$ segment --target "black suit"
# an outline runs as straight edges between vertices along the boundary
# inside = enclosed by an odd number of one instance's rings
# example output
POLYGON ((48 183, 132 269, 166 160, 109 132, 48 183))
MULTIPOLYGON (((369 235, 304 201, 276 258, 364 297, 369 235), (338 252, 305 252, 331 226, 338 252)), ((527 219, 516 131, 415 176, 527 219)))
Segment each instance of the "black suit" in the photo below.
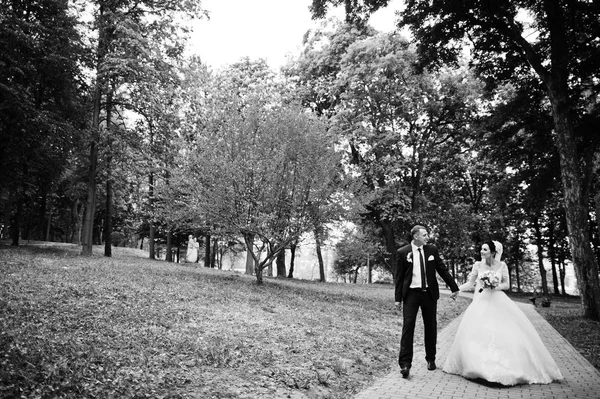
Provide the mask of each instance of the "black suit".
POLYGON ((412 366, 414 333, 418 309, 421 308, 424 325, 426 360, 434 362, 436 354, 437 328, 437 301, 440 295, 436 272, 440 275, 453 292, 458 291, 458 287, 454 279, 450 274, 440 257, 437 248, 432 245, 423 245, 423 252, 427 287, 425 291, 418 289, 410 289, 413 276, 413 265, 420 263, 413 262, 412 246, 408 244, 399 250, 396 268, 394 275, 395 293, 395 301, 403 303, 403 323, 401 345, 399 356, 399 366, 412 366))

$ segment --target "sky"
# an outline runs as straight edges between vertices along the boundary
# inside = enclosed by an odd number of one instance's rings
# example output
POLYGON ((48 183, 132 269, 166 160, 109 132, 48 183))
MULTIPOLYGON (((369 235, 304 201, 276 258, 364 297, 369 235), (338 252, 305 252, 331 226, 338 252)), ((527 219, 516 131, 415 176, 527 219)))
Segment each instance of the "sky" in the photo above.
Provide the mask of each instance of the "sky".
MULTIPOLYGON (((253 60, 263 57, 272 68, 278 69, 285 64, 288 55, 295 55, 299 53, 304 33, 309 29, 316 27, 317 23, 311 20, 309 9, 312 0, 202 0, 203 6, 210 14, 210 20, 202 19, 194 23, 194 29, 189 46, 189 53, 198 55, 211 69, 218 69, 238 61, 246 56, 253 60)), ((391 0, 389 5, 372 16, 370 22, 378 31, 394 31, 395 11, 401 8, 402 0, 391 0)), ((332 10, 331 15, 343 19, 342 9, 332 10)))

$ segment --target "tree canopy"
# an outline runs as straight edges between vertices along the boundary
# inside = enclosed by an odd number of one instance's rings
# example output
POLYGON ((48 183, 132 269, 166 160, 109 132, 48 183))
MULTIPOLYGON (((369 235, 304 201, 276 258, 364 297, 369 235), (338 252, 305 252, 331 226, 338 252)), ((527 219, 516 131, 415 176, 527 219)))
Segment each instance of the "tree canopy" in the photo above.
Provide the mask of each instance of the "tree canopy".
POLYGON ((334 223, 352 224, 352 232, 338 240, 338 273, 357 272, 368 253, 369 265, 394 273, 396 251, 408 242, 407 233, 414 223, 426 225, 458 280, 463 278, 484 239, 504 241, 514 289, 530 289, 539 283, 544 291, 565 292, 565 269, 573 261, 585 315, 598 319, 600 291, 598 280, 600 189, 598 66, 599 40, 598 3, 585 1, 449 2, 409 0, 399 16, 398 28, 410 27, 411 37, 405 37, 400 30, 380 33, 369 25, 370 14, 388 5, 388 0, 312 1, 312 18, 323 19, 331 7, 344 7, 345 20, 328 19, 306 34, 301 53, 280 71, 273 70, 265 60, 243 59, 214 71, 197 56, 186 55, 187 20, 205 15, 200 2, 93 1, 85 12, 77 2, 38 0, 24 3, 0 1, 0 220, 3 238, 56 240, 81 244, 83 255, 91 255, 92 244, 103 244, 108 257, 114 244, 147 247, 150 258, 171 258, 189 235, 202 237, 207 267, 226 251, 246 251, 246 271, 262 282, 263 272, 276 260, 278 277, 286 275, 285 250, 293 252, 303 236, 312 235, 324 282, 321 245, 335 244, 334 223))

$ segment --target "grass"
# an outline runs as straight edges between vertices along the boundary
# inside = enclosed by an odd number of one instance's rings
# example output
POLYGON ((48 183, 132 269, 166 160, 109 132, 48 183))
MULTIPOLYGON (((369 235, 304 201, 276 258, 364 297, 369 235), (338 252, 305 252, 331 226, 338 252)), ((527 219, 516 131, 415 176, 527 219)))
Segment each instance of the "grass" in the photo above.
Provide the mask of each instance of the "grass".
MULTIPOLYGON (((104 258, 100 247, 92 258, 79 257, 79 247, 68 245, 0 247, 0 397, 61 398, 347 398, 369 385, 375 378, 388 372, 396 361, 402 320, 393 305, 393 289, 387 285, 357 285, 323 284, 305 281, 269 279, 261 286, 256 285, 255 278, 234 273, 149 260, 138 250, 114 248, 113 258, 104 258)), ((443 327, 469 305, 467 300, 452 301, 447 296, 439 302, 439 328, 443 327)), ((422 339, 422 330, 415 336, 422 339)))
MULTIPOLYGON (((396 362, 400 339, 401 317, 393 307, 393 288, 388 285, 360 285, 326 284, 297 280, 266 279, 264 285, 257 286, 254 277, 228 272, 148 260, 145 253, 134 249, 114 248, 113 258, 104 258, 100 246, 92 258, 79 257, 79 246, 54 244, 18 247, 0 246, 0 397, 59 398, 347 398, 371 384, 376 377, 386 374, 396 362)), ((600 369, 600 324, 582 318, 579 299, 555 297, 550 308, 536 309, 596 367, 600 369)), ((461 297, 455 303, 444 295, 438 303, 438 322, 440 330, 468 306, 469 300, 461 297)), ((422 345, 422 324, 417 322, 416 345, 422 345)), ((528 296, 512 294, 513 299, 528 302, 528 296)))

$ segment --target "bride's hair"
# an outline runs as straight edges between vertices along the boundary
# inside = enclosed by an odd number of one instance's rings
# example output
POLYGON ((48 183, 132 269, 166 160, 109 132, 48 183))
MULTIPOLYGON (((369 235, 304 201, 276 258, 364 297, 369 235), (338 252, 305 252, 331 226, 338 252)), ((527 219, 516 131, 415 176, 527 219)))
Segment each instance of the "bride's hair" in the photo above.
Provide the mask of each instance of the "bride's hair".
POLYGON ((487 245, 488 245, 489 249, 492 254, 492 258, 496 260, 500 261, 502 256, 503 251, 503 247, 501 243, 497 241, 489 240, 483 243, 487 245))
POLYGON ((491 240, 487 240, 489 241, 485 241, 484 244, 488 245, 489 249, 493 256, 492 256, 493 258, 495 254, 496 256, 497 251, 495 243, 491 240))

